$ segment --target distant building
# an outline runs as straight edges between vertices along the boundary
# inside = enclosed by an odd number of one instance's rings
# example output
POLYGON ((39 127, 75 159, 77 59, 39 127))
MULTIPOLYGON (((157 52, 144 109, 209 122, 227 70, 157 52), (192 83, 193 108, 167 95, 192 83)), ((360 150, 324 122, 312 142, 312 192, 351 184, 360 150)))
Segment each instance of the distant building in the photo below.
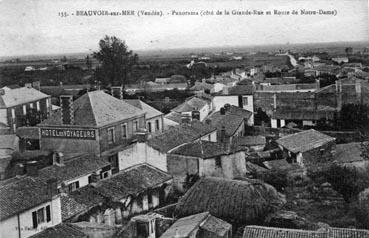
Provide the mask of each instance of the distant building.
POLYGON ((303 167, 312 167, 321 165, 326 164, 333 161, 333 155, 336 148, 335 138, 329 136, 317 131, 312 129, 285 136, 277 140, 276 141, 281 150, 284 152, 284 156, 289 163, 296 163, 303 167))
POLYGON ((12 89, 0 89, 0 127, 9 127, 10 133, 15 134, 17 128, 26 125, 25 117, 31 109, 35 109, 35 110, 46 117, 51 111, 51 97, 32 87, 32 85, 27 85, 27 87, 24 87, 12 89))
POLYGON ((349 61, 347 57, 335 57, 331 59, 332 61, 337 63, 338 64, 344 63, 348 63, 349 61))
POLYGON ((232 238, 232 225, 209 214, 209 212, 205 212, 181 218, 175 222, 172 226, 161 235, 160 238, 176 238, 174 237, 189 238, 193 237, 202 238, 207 238, 211 237, 216 238, 232 238))
POLYGON ((26 238, 36 234, 50 227, 53 227, 61 223, 61 206, 60 197, 57 193, 56 189, 56 184, 54 180, 45 181, 37 177, 25 176, 20 177, 7 180, 0 184, 0 236, 3 237, 15 238, 22 237, 26 238))
POLYGON ((181 114, 181 116, 186 116, 192 119, 196 119, 200 121, 203 121, 208 114, 212 111, 212 104, 210 100, 208 100, 196 97, 191 97, 193 98, 188 99, 183 103, 179 105, 170 111, 172 111, 181 114))

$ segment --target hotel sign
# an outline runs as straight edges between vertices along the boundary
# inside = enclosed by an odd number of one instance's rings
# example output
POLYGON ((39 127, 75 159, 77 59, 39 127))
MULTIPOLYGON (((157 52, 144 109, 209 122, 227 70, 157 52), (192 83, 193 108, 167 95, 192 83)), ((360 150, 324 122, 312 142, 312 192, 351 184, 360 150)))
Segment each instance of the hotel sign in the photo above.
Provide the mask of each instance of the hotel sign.
POLYGON ((61 128, 57 128, 53 129, 49 128, 41 128, 41 137, 44 138, 46 137, 51 138, 61 138, 80 139, 96 140, 95 130, 91 129, 79 129, 61 128))

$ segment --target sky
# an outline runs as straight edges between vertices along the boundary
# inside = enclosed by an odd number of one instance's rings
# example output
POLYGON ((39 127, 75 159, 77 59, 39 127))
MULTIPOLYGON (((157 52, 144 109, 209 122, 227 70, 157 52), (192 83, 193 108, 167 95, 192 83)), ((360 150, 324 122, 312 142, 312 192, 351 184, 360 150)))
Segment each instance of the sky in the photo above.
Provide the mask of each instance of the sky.
POLYGON ((0 0, 0 56, 71 53, 86 52, 98 50, 98 41, 105 35, 113 35, 125 41, 131 50, 145 50, 231 46, 240 46, 274 44, 352 41, 368 41, 369 35, 368 0, 226 0, 119 0, 13 0, 0 0), (290 11, 303 9, 310 10, 336 10, 338 15, 298 15, 242 16, 232 15, 232 10, 290 11), (89 10, 102 10, 111 11, 134 10, 135 16, 76 16, 76 11, 87 11, 89 10), (220 9, 223 15, 198 16, 183 16, 171 15, 173 11, 195 11, 199 12, 207 10, 215 12, 220 9), (163 12, 164 16, 136 16, 139 10, 154 10, 163 12), (66 17, 58 16, 58 12, 66 12, 70 15, 66 17), (225 8, 231 15, 224 15, 225 8))

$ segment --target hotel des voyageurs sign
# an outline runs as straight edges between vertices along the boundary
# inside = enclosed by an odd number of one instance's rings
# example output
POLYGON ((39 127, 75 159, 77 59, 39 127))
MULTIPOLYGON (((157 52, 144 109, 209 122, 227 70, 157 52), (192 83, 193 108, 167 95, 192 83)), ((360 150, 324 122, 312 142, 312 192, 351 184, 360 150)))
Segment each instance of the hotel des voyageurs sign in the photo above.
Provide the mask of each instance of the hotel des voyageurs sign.
POLYGON ((78 139, 82 139, 95 140, 96 138, 96 134, 94 129, 81 129, 61 128, 40 128, 41 132, 41 138, 61 138, 78 139))

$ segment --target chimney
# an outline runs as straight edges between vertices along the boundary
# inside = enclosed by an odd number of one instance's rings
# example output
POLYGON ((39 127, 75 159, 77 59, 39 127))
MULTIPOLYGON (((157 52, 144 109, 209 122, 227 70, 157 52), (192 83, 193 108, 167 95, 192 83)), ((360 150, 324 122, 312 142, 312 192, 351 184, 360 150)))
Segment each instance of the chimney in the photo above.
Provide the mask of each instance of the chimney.
POLYGON ((38 165, 37 161, 28 161, 26 165, 26 171, 29 176, 38 176, 38 165))
POLYGON ((54 152, 53 155, 53 165, 63 166, 64 164, 64 154, 61 152, 54 152))
POLYGON ((25 83, 24 87, 25 86, 27 88, 32 88, 32 83, 25 83))
POLYGON ((5 90, 1 88, 0 91, 0 96, 3 95, 5 95, 5 90))
POLYGON ((232 106, 228 103, 224 105, 225 112, 229 112, 231 107, 232 106))
POLYGON ((220 113, 221 115, 225 115, 226 109, 223 107, 220 108, 220 113))
POLYGON ((53 196, 58 194, 57 185, 57 180, 56 178, 52 178, 47 180, 47 195, 52 197, 53 196))
POLYGON ((32 87, 37 90, 40 91, 40 81, 34 81, 36 82, 32 82, 32 87))
POLYGON ((64 95, 60 96, 60 103, 62 115, 62 124, 66 125, 70 125, 74 124, 74 119, 73 100, 73 96, 71 95, 64 95))
POLYGON ((220 140, 223 144, 225 141, 226 133, 225 126, 222 126, 220 134, 220 140))
POLYGON ((15 166, 15 170, 14 172, 16 177, 22 176, 24 173, 24 165, 21 163, 17 163, 15 166))
POLYGON ((121 86, 112 86, 111 89, 111 94, 112 96, 121 100, 123 99, 123 87, 121 86))

